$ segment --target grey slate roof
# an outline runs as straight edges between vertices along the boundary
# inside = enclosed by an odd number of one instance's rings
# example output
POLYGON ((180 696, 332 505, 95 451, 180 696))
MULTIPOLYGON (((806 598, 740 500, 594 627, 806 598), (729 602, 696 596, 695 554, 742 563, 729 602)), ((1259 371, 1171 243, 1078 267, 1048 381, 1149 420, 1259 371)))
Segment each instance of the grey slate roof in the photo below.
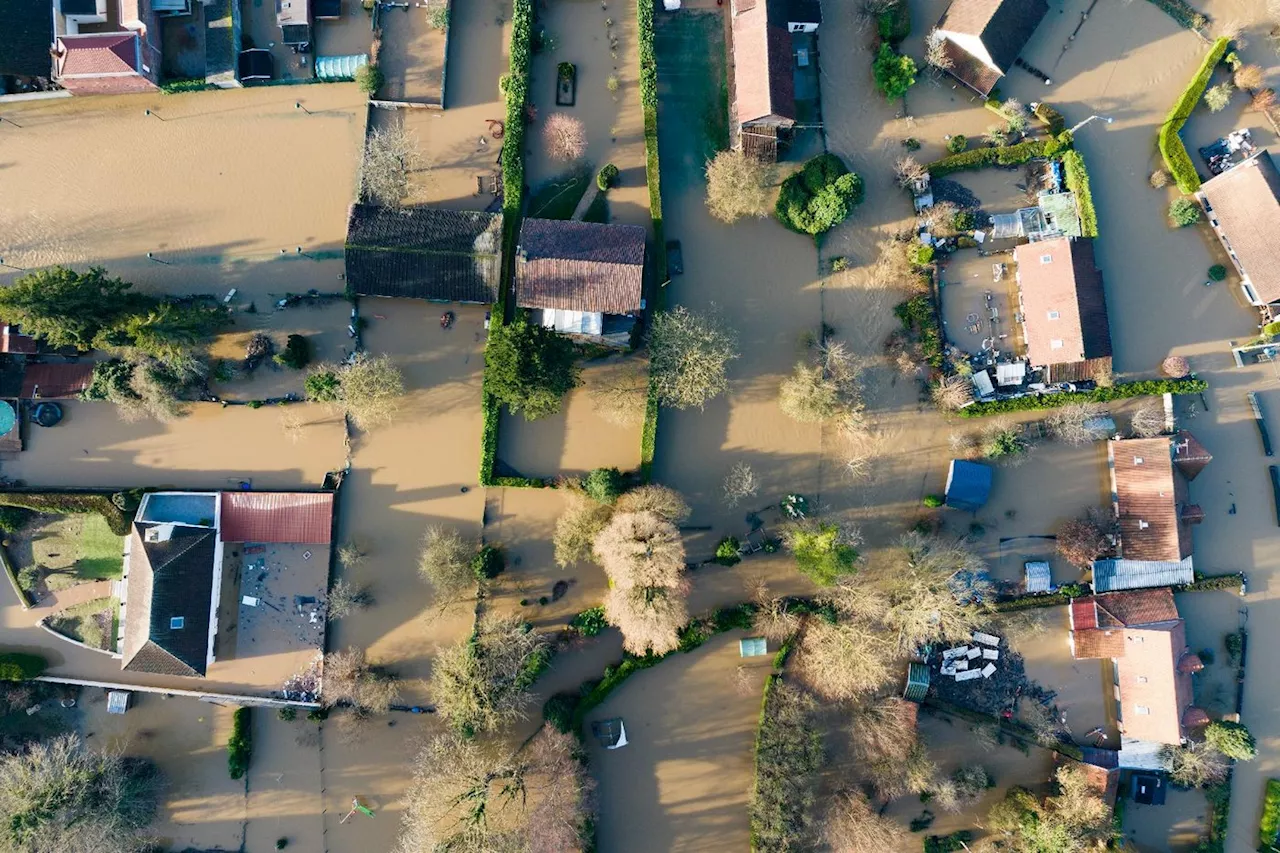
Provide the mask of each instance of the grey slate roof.
POLYGON ((182 676, 203 676, 206 672, 214 575, 221 568, 214 565, 216 531, 210 528, 174 526, 171 538, 164 542, 145 542, 146 530, 162 525, 135 522, 131 545, 126 595, 123 670, 182 676), (183 617, 183 628, 171 628, 171 617, 183 617))
POLYGON ((1167 586, 1189 583, 1195 580, 1191 557, 1187 557, 1179 562, 1171 562, 1112 559, 1095 561, 1093 565, 1093 588, 1096 593, 1101 593, 1120 590, 1167 586))
POLYGON ((347 286, 358 295, 418 298, 448 301, 487 303, 496 302, 501 269, 502 215, 421 207, 394 209, 355 203, 350 212, 345 251, 347 286))
POLYGON ((645 248, 645 230, 641 226, 560 220, 525 219, 522 224, 515 275, 517 305, 521 307, 566 310, 619 315, 641 310, 645 248))
POLYGON ((7 74, 49 78, 52 73, 52 61, 50 51, 54 36, 51 3, 37 0, 0 0, 0 74, 7 74))
POLYGON ((1046 0, 954 0, 938 23, 938 29, 979 36, 995 65, 1006 74, 1048 11, 1046 0))

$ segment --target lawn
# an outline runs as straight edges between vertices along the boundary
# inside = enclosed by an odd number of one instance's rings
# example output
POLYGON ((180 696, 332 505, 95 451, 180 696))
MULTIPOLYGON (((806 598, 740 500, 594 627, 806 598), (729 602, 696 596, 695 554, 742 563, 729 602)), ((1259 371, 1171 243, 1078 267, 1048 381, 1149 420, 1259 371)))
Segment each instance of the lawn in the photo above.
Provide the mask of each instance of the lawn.
POLYGON ((104 519, 94 514, 72 514, 63 516, 47 516, 29 527, 15 544, 12 553, 20 571, 31 578, 30 568, 42 568, 46 586, 51 591, 65 589, 80 583, 121 578, 123 568, 123 539, 111 532, 104 519))
POLYGON ((529 203, 527 216, 532 218, 570 220, 591 179, 591 169, 581 169, 557 177, 546 182, 534 193, 529 203))
POLYGON ((114 647, 114 639, 118 635, 119 599, 109 597, 96 599, 68 608, 53 616, 49 617, 48 624, 51 629, 72 639, 94 648, 109 650, 114 647))

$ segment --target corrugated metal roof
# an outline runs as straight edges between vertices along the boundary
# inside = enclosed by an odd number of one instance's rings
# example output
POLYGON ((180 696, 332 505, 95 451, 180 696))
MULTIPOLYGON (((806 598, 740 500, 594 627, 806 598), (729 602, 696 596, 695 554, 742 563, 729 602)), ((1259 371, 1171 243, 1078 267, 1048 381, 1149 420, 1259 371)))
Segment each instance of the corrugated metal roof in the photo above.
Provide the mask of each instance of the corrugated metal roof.
POLYGON ((221 496, 221 537, 223 542, 238 542, 328 545, 331 541, 333 493, 223 492, 221 496))
POLYGON ((80 362, 78 363, 32 364, 26 367, 23 379, 21 395, 23 399, 35 399, 37 395, 41 399, 77 398, 91 383, 94 367, 93 362, 80 362))
POLYGON ((1025 566, 1025 586, 1028 593, 1050 592, 1051 582, 1050 565, 1046 562, 1027 562, 1025 566))
POLYGON ((1192 582, 1194 578, 1191 556, 1179 562, 1169 562, 1116 559, 1095 561, 1093 565, 1093 589, 1099 593, 1120 590, 1178 585, 1192 582))

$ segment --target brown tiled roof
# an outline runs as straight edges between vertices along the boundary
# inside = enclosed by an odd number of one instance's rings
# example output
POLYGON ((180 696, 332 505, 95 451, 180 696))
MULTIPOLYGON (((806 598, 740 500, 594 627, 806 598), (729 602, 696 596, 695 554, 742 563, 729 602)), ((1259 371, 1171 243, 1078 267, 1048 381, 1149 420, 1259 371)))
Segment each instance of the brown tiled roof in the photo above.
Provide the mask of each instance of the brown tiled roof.
POLYGON ((220 535, 223 542, 278 543, 328 545, 331 541, 333 502, 333 493, 223 492, 221 496, 220 535))
POLYGON ((91 384, 94 366, 90 361, 70 363, 30 364, 25 367, 21 395, 23 399, 35 399, 37 390, 40 399, 76 398, 91 384))
POLYGON ((1183 715, 1193 702, 1191 675, 1177 671, 1177 663, 1186 649, 1185 623, 1180 619, 1169 629, 1129 629, 1125 631, 1126 647, 1118 667, 1122 730, 1127 737, 1156 743, 1179 744, 1184 734, 1183 715))
POLYGON ((1266 304, 1280 299, 1280 176, 1269 152, 1264 150, 1204 183, 1200 189, 1212 209, 1211 217, 1216 219, 1223 236, 1236 256, 1259 297, 1266 304))
POLYGON ((950 39, 943 39, 943 53, 950 62, 947 72, 964 84, 986 98, 1003 75, 970 54, 950 39))
POLYGON ((1174 435, 1173 444, 1174 462, 1189 482, 1194 479, 1211 461, 1213 457, 1201 443, 1187 430, 1180 430, 1174 435))
POLYGON ((1070 610, 1074 656, 1079 659, 1116 658, 1125 655, 1125 629, 1144 626, 1169 625, 1179 619, 1172 592, 1167 588, 1103 594, 1072 600, 1070 610))
POLYGON ((1124 653, 1124 635, 1122 629, 1108 629, 1094 628, 1085 630, 1077 630, 1072 634, 1073 656, 1078 659, 1101 659, 1122 657, 1124 653))
POLYGON ((937 24, 939 30, 976 36, 982 41, 995 65, 1003 72, 1008 72, 1023 48, 1048 10, 1047 0, 954 0, 937 24))
POLYGON ((1112 353, 1103 282, 1094 258, 1092 240, 1064 238, 1023 244, 1015 248, 1014 254, 1022 299, 1029 360, 1033 366, 1065 364, 1110 357, 1112 353))
POLYGON ((6 324, 0 327, 0 352, 12 354, 35 354, 37 350, 37 343, 34 338, 21 334, 16 326, 6 324))
POLYGON ((91 35, 63 36, 58 39, 58 48, 61 54, 58 63, 58 73, 60 77, 72 77, 84 75, 125 75, 138 73, 140 60, 138 35, 132 31, 91 35))
POLYGON ((164 525, 134 523, 131 535, 126 593, 124 642, 122 653, 124 670, 183 676, 204 676, 207 665, 214 572, 221 569, 214 564, 214 532, 207 528, 173 526, 171 538, 163 542, 145 542, 146 530, 164 525), (170 622, 173 617, 183 617, 182 627, 174 628, 170 622))
POLYGON ((1181 509, 1187 502, 1185 478, 1174 468, 1170 440, 1162 437, 1149 439, 1129 439, 1108 442, 1108 451, 1119 518, 1121 556, 1126 560, 1177 562, 1191 555, 1191 534, 1189 524, 1181 519, 1181 509))
POLYGON ((645 250, 645 231, 641 226, 560 220, 525 219, 522 224, 515 277, 517 306, 531 308, 557 309, 610 314, 627 314, 640 310, 645 250))
POLYGON ((791 40, 777 2, 754 0, 747 2, 736 0, 733 9, 733 42, 734 86, 737 121, 742 124, 774 116, 793 122, 795 118, 794 67, 791 40))

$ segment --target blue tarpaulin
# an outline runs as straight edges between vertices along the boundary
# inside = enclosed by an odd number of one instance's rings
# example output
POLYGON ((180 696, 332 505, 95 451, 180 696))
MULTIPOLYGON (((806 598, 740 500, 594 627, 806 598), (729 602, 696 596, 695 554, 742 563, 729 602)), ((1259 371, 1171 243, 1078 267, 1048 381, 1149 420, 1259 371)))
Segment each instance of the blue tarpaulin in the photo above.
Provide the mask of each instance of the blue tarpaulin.
POLYGON ((966 511, 976 511, 986 504, 991 490, 993 475, 992 469, 986 465, 965 460, 951 460, 946 487, 945 500, 947 506, 966 511))

